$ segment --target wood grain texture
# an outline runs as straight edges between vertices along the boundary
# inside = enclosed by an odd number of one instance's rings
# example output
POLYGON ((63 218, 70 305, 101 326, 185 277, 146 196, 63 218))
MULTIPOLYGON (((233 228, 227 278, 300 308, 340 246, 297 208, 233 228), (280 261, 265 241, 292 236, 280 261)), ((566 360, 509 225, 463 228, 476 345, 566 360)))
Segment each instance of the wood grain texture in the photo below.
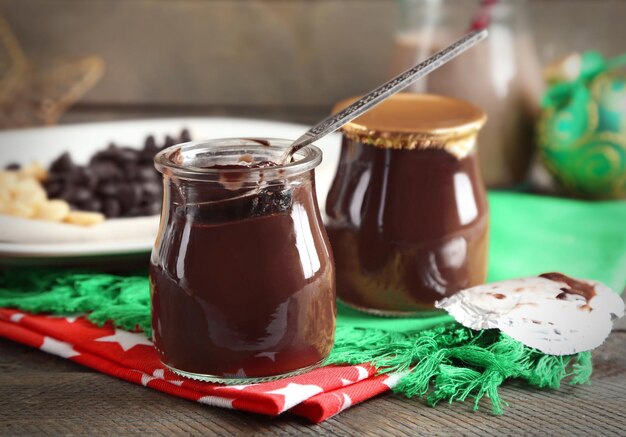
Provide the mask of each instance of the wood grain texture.
POLYGON ((314 425, 300 418, 287 414, 274 418, 211 407, 176 398, 97 373, 73 363, 18 344, 0 340, 0 436, 98 436, 143 435, 169 436, 176 435, 317 435, 360 436, 393 435, 398 436, 421 435, 472 435, 493 436, 512 435, 615 436, 624 435, 626 428, 626 319, 621 319, 608 341, 594 352, 594 373, 591 385, 577 386, 564 385, 560 390, 535 390, 516 382, 507 383, 502 390, 503 398, 511 404, 504 416, 491 416, 487 402, 482 402, 479 412, 472 412, 470 404, 458 403, 429 408, 419 399, 408 399, 392 394, 386 394, 353 407, 319 425, 314 425))
POLYGON ((393 11, 386 2, 365 2, 350 0, 343 2, 318 2, 298 1, 280 2, 250 1, 244 2, 224 0, 204 1, 187 0, 171 1, 136 0, 127 2, 103 0, 2 0, 0 6, 29 53, 37 57, 61 55, 97 54, 103 57, 107 66, 106 77, 90 95, 87 101, 101 103, 132 103, 139 102, 162 103, 279 104, 322 103, 363 91, 363 80, 383 77, 387 68, 390 37, 383 37, 393 25, 393 11), (340 96, 336 84, 343 80, 340 96))
POLYGON ((61 124, 118 120, 123 120, 162 117, 203 117, 227 117, 250 118, 268 120, 273 120, 311 125, 326 117, 331 111, 332 105, 313 105, 307 106, 285 105, 250 106, 246 105, 106 105, 78 104, 65 113, 60 120, 61 124))
MULTIPOLYGON (((283 1, 275 0, 185 0, 167 1, 145 0, 118 1, 104 0, 0 0, 0 10, 8 19, 28 54, 36 58, 97 54, 103 57, 107 67, 104 79, 86 96, 84 103, 95 105, 173 104, 178 105, 331 105, 342 98, 367 91, 387 78, 395 24, 395 2, 390 0, 330 0, 320 1, 298 0, 283 1)), ((626 5, 625 0, 532 0, 530 14, 541 60, 546 62, 573 51, 597 49, 609 56, 624 52, 626 5)))

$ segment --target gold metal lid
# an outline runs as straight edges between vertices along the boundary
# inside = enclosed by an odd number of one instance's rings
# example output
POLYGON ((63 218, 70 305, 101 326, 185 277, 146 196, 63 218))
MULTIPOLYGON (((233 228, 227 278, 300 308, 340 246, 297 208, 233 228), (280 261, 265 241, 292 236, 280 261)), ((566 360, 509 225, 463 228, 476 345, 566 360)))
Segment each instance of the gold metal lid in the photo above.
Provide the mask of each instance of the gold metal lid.
MULTIPOLYGON (((441 148, 460 158, 464 157, 473 149, 478 131, 486 122, 486 114, 480 108, 466 101, 442 96, 426 94, 400 93, 391 97, 346 125, 341 129, 344 135, 355 141, 383 148, 404 149, 441 148)), ((332 112, 337 112, 348 106, 360 97, 353 97, 342 101, 335 105, 332 112)))

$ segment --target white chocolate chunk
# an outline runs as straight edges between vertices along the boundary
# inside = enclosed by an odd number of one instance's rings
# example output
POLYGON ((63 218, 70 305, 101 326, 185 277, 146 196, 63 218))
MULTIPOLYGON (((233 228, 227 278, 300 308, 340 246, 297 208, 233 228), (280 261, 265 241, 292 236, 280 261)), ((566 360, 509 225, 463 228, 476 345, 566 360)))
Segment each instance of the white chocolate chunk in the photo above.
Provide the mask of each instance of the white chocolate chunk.
POLYGON ((47 198, 45 190, 34 178, 20 179, 13 187, 12 189, 14 201, 27 205, 33 206, 44 202, 47 198))
POLYGON ((2 170, 0 173, 0 189, 5 190, 11 189, 18 181, 18 176, 16 172, 6 170, 2 170))
POLYGON ((530 277, 481 285, 461 291, 450 297, 437 302, 435 306, 446 310, 460 323, 472 329, 498 329, 526 345, 552 355, 567 355, 593 349, 601 345, 611 332, 612 326, 612 316, 619 317, 624 316, 624 301, 607 286, 597 281, 568 278, 559 279, 557 274, 555 280, 542 277, 530 277), (588 299, 576 286, 570 286, 569 280, 593 287, 588 299))
POLYGON ((70 212, 70 207, 68 203, 63 200, 55 199, 57 200, 53 200, 47 201, 38 205, 36 209, 35 214, 33 218, 42 220, 51 221, 61 221, 65 219, 70 212))
POLYGON ((17 217, 26 218, 32 218, 35 212, 35 209, 33 205, 12 201, 3 208, 3 212, 17 217))
POLYGON ((41 182, 45 181, 48 174, 46 170, 39 162, 35 161, 30 164, 24 166, 17 171, 18 176, 21 178, 33 178, 41 182))
POLYGON ((84 226, 89 226, 103 222, 105 218, 103 214, 94 212, 78 211, 70 211, 63 220, 67 223, 84 226))
POLYGON ((70 206, 66 201, 58 199, 48 200, 46 191, 41 183, 47 176, 47 171, 39 164, 35 162, 18 170, 0 170, 0 214, 10 215, 21 218, 58 222, 63 221, 72 224, 83 226, 90 226, 104 221, 104 216, 99 213, 80 211, 70 211, 70 206))

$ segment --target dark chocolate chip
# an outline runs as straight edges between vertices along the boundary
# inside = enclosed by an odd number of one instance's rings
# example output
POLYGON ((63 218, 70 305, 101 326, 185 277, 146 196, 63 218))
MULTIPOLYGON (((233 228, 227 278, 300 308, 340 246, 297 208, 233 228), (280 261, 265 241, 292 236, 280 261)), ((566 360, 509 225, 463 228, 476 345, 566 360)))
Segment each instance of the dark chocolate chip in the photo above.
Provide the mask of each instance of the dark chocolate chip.
POLYGON ((139 151, 131 148, 126 147, 124 148, 120 148, 118 152, 117 158, 118 162, 127 163, 133 162, 137 161, 139 155, 139 151))
POLYGON ((111 182, 106 182, 104 183, 99 185, 97 189, 98 193, 104 196, 110 197, 117 196, 119 192, 119 187, 117 183, 111 182))
POLYGON ((117 198, 120 202, 123 213, 130 212, 138 205, 141 198, 142 189, 141 186, 132 184, 124 184, 119 187, 119 194, 117 198))
POLYGON ((167 135, 164 142, 164 146, 163 147, 165 148, 173 146, 176 142, 175 139, 167 135))
POLYGON ((78 184, 85 185, 89 184, 90 179, 93 177, 89 169, 85 167, 76 167, 71 174, 71 180, 78 184))
POLYGON ((99 181, 99 178, 94 174, 90 172, 88 172, 84 180, 85 186, 92 192, 95 190, 98 185, 99 181))
POLYGON ((158 174, 155 169, 151 166, 148 167, 144 166, 137 166, 135 170, 134 178, 138 181, 144 181, 142 182, 153 181, 158 180, 158 174))
POLYGON ((100 162, 107 161, 117 162, 119 155, 119 149, 115 144, 110 144, 107 148, 103 150, 98 152, 91 157, 90 163, 100 162))
POLYGON ((141 185, 143 192, 143 198, 152 201, 157 201, 161 199, 162 193, 162 188, 160 183, 156 182, 146 182, 141 185))
POLYGON ((90 167, 91 172, 100 180, 118 180, 123 178, 123 173, 121 169, 114 163, 110 161, 100 161, 98 162, 94 162, 90 167))
POLYGON ((69 188, 63 197, 74 203, 79 204, 88 200, 92 197, 91 192, 88 188, 80 186, 74 186, 69 188))
POLYGON ((111 218, 115 217, 119 217, 121 214, 121 208, 120 204, 118 200, 113 198, 108 198, 103 201, 102 210, 103 214, 107 217, 111 218))
POLYGON ((55 183, 65 184, 71 180, 73 172, 61 173, 53 173, 49 172, 48 176, 45 182, 45 185, 55 183))
POLYGON ((49 171, 53 173, 62 173, 70 171, 75 167, 75 165, 72 160, 70 155, 68 152, 64 152, 60 157, 53 161, 50 166, 49 171))
POLYGON ((189 130, 186 128, 182 130, 180 134, 180 142, 190 142, 191 140, 191 136, 189 130))
POLYGON ((103 204, 99 199, 95 198, 90 198, 80 203, 79 206, 81 210, 97 212, 101 212, 102 210, 103 204))
POLYGON ((49 198, 56 198, 60 196, 64 190, 65 186, 64 182, 58 181, 53 181, 51 182, 46 182, 45 187, 46 191, 49 198))
POLYGON ((158 147, 156 143, 155 137, 152 134, 145 139, 144 146, 144 150, 149 151, 158 151, 158 147))
POLYGON ((161 209, 161 204, 159 203, 152 203, 140 207, 136 209, 137 216, 142 216, 157 215, 160 213, 161 209))

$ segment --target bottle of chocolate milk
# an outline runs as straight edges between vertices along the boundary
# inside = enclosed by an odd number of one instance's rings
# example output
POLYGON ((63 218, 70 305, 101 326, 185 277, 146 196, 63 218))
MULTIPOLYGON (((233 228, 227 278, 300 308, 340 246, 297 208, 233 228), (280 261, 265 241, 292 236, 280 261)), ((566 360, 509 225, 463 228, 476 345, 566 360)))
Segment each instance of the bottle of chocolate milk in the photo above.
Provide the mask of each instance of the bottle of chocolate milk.
MULTIPOLYGON (((526 180, 533 149, 533 127, 542 91, 540 68, 527 20, 525 0, 501 0, 488 9, 488 26, 490 35, 488 39, 415 84, 409 91, 446 95, 470 101, 485 110, 489 120, 478 138, 478 155, 483 178, 488 187, 507 187, 526 180)), ((450 0, 399 0, 398 13, 400 20, 395 38, 395 49, 390 74, 395 75, 445 47, 469 29, 474 15, 480 10, 481 2, 476 0, 461 2, 450 0)))

